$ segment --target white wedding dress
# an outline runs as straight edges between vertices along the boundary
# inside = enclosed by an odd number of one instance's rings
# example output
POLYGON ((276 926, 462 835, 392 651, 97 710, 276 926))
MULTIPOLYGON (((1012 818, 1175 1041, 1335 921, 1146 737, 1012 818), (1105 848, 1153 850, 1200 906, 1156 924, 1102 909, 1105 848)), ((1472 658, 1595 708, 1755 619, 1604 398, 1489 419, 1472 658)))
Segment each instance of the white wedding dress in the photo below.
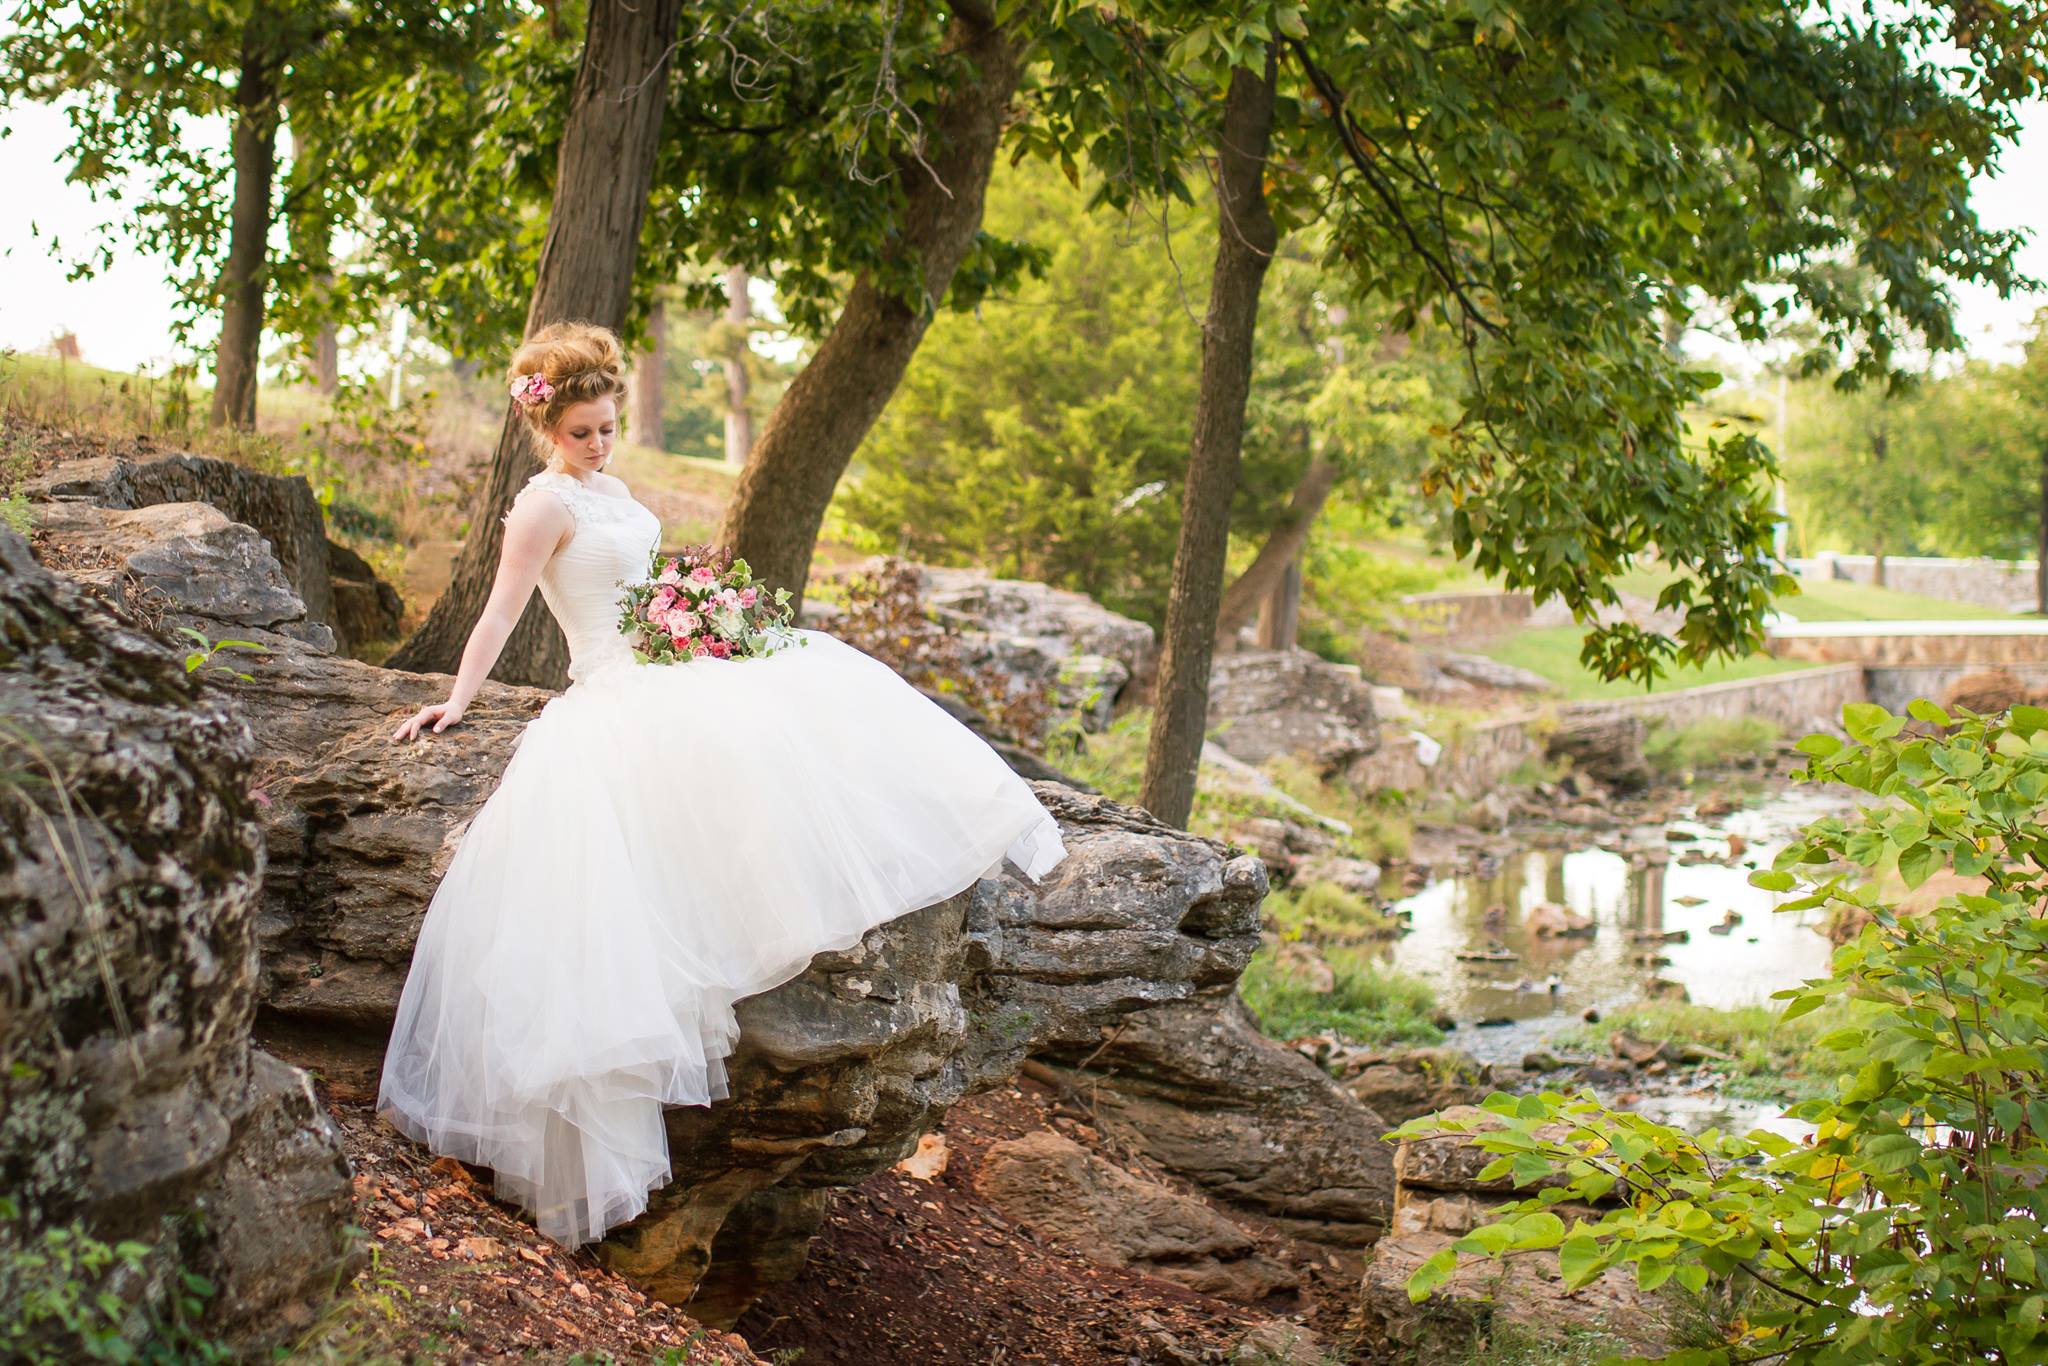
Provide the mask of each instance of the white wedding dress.
POLYGON ((567 473, 542 473, 519 496, 558 496, 574 515, 574 534, 544 567, 539 588, 569 641, 571 684, 523 729, 499 784, 466 829, 423 920, 385 1059, 377 1108, 395 1127, 438 1152, 494 1168, 498 1193, 528 1207, 542 1233, 574 1247, 645 1211, 649 1191, 672 1180, 662 1106, 705 1105, 729 1095, 724 1061, 739 1034, 733 1003, 798 976, 817 953, 851 947, 873 926, 955 895, 1011 860, 1035 882, 1066 854, 1055 820, 993 749, 881 662, 823 632, 800 629, 765 657, 641 664, 620 628, 619 582, 643 578, 661 531, 657 516, 631 498, 595 491, 567 473))

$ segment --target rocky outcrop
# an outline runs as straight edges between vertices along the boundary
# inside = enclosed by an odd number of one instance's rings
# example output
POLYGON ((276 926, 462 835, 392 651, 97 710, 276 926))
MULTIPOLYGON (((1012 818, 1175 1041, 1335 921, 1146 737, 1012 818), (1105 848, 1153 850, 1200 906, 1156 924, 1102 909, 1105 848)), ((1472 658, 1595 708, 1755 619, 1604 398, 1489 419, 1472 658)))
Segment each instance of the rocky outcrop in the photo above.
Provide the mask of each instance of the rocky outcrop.
POLYGON ((1107 609, 1085 595, 1030 581, 993 578, 977 570, 920 565, 917 569, 925 603, 940 620, 960 628, 965 658, 972 665, 993 664, 1026 685, 1051 684, 1063 708, 1079 712, 1085 729, 1105 727, 1126 685, 1149 666, 1156 646, 1152 627, 1107 609))
MULTIPOLYGON (((247 726, 182 668, 179 652, 101 612, 85 593, 45 572, 20 537, 0 529, 0 1050, 0 1185, 20 1217, 0 1221, 0 1257, 12 1259, 47 1229, 74 1223, 105 1243, 133 1239, 153 1247, 139 1278, 115 1273, 108 1289, 132 1305, 177 1292, 180 1266, 214 1282, 205 1331, 255 1349, 303 1326, 348 1263, 349 1175, 337 1135, 302 1072, 250 1047, 257 972, 254 928, 265 850, 246 780, 253 743, 247 726)), ((21 1304, 0 1304, 0 1319, 21 1323, 21 1304)), ((23 1294, 26 1282, 10 1275, 0 1291, 23 1294)), ((143 1332, 139 1315, 123 1331, 143 1332)))
POLYGON ((976 1187, 1010 1220, 1103 1264, 1137 1269, 1222 1298, 1253 1304, 1300 1284, 1296 1272, 1258 1251, 1257 1240, 1204 1203, 1122 1170, 1072 1140, 1048 1129, 993 1145, 983 1157, 976 1176, 976 1187))
MULTIPOLYGON (((1374 1248, 1363 1279, 1357 1317, 1360 1347, 1374 1360, 1411 1360, 1423 1365, 1469 1361, 1491 1333, 1509 1325, 1539 1340, 1557 1340, 1574 1331, 1606 1333, 1648 1356, 1666 1350, 1670 1319, 1666 1301, 1638 1289, 1633 1274, 1612 1270, 1578 1291, 1565 1289, 1556 1251, 1522 1249, 1497 1258, 1463 1258, 1454 1277, 1421 1303, 1410 1303, 1405 1284, 1424 1262, 1474 1228, 1494 1220, 1501 1206, 1529 1195, 1505 1179, 1481 1181, 1478 1174, 1496 1157, 1449 1131, 1402 1142, 1394 1160, 1397 1185, 1392 1229, 1374 1248)), ((1598 1219, 1600 1209, 1566 1203, 1551 1208, 1569 1224, 1576 1218, 1598 1219)), ((1447 1118, 1472 1119, 1484 1112, 1463 1106, 1445 1112, 1447 1118)))
POLYGON ((1334 1060, 1341 1086, 1393 1125, 1455 1106, 1474 1104, 1495 1088, 1491 1068, 1458 1049, 1445 1047, 1422 1047, 1405 1049, 1346 1051, 1334 1060))
MULTIPOLYGON (((1179 1007, 1174 1034, 1223 1020, 1224 1046, 1161 1036, 1140 1053, 1121 1053, 1124 1076, 1183 1092, 1201 1108, 1180 1135, 1133 1098, 1165 1152, 1212 1148, 1206 1174, 1247 1208, 1357 1244, 1384 1220, 1391 1190, 1377 1120, 1301 1059, 1260 1038, 1234 1005, 1233 985, 1255 949, 1265 865, 1230 846, 1163 825, 1143 811, 1052 782, 1033 787, 1059 821, 1070 856, 1038 885, 1008 870, 947 901, 889 921, 846 952, 820 955, 798 979, 738 1003, 741 1037, 728 1069, 731 1095, 714 1106, 673 1108, 666 1116, 676 1183, 655 1195, 647 1213, 600 1244, 600 1255, 651 1292, 712 1323, 729 1324, 762 1287, 796 1273, 831 1188, 853 1184, 906 1156, 956 1099, 1011 1077, 1026 1057, 1050 1048, 1089 1052, 1125 1017, 1179 1007)), ((469 819, 494 787, 522 727, 550 697, 543 691, 487 683, 458 727, 407 745, 392 744, 389 732, 416 707, 446 695, 447 677, 392 672, 327 653, 281 632, 253 625, 235 631, 262 646, 210 680, 247 720, 256 741, 246 778, 258 801, 267 851, 258 918, 263 1022, 270 1038, 316 1035, 330 1067, 352 1037, 356 1063, 375 1072, 420 921, 469 819)), ((215 606, 195 585, 164 619, 215 606)), ((1131 1031, 1132 1044, 1167 1027, 1163 1019, 1131 1031)))
POLYGON ((396 588, 378 576, 375 570, 360 554, 339 542, 326 542, 326 564, 333 600, 333 614, 329 620, 339 640, 346 643, 346 653, 357 653, 369 643, 396 640, 401 633, 405 606, 396 588))
POLYGON ((81 503, 59 503, 38 511, 37 527, 46 555, 72 578, 96 587, 103 597, 146 622, 198 628, 217 640, 265 629, 327 651, 337 643, 331 626, 313 617, 283 573, 264 538, 206 503, 163 503, 127 512, 81 503))
POLYGON ((1128 1015, 1084 1043, 1054 1045, 1040 1052, 1089 1100, 1098 1127, 1168 1169, 1197 1183, 1208 1195, 1304 1240, 1351 1248, 1367 1246, 1380 1237, 1393 1208, 1392 1155, 1380 1140, 1388 1125, 1306 1057, 1260 1034, 1242 1000, 1234 994, 1191 999, 1128 1015))
POLYGON ((28 495, 58 502, 84 503, 115 510, 141 510, 168 504, 206 504, 233 522, 253 529, 275 557, 285 583, 301 602, 304 618, 332 629, 334 640, 328 647, 344 654, 367 642, 390 638, 397 631, 403 608, 397 594, 357 553, 327 539, 322 505, 303 476, 275 476, 227 461, 176 454, 140 463, 116 457, 99 457, 62 463, 24 486, 28 495))
POLYGON ((1298 755, 1329 777, 1378 748, 1378 731, 1370 687, 1352 673, 1302 649, 1285 651, 1253 651, 1218 655, 1212 665, 1207 723, 1212 730, 1221 728, 1215 741, 1233 757, 1254 765, 1281 754, 1298 755))
POLYGON ((1535 693, 1548 693, 1555 690, 1551 680, 1530 670, 1481 655, 1461 653, 1441 653, 1434 658, 1439 671, 1451 678, 1489 689, 1535 693))

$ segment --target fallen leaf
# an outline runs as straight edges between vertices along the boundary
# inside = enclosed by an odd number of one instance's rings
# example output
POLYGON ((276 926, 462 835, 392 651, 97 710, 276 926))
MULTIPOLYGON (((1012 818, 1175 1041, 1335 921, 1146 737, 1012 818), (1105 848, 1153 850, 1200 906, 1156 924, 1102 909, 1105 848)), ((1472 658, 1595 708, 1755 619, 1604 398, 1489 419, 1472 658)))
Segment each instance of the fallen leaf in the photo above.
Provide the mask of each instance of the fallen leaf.
POLYGON ((949 1156, 949 1151, 943 1135, 935 1132, 921 1135, 915 1152, 896 1163, 894 1168, 917 1179, 929 1181, 945 1170, 949 1156))

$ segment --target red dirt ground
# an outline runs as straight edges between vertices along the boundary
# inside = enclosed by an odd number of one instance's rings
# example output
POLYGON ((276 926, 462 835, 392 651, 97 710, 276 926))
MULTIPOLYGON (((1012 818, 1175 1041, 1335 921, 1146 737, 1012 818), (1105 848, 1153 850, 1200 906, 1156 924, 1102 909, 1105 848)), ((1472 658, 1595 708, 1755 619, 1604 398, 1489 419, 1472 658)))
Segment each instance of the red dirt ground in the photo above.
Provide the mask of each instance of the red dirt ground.
POLYGON ((1225 1301, 1140 1272, 1098 1264, 1007 1222, 975 1189, 973 1171, 991 1144, 1050 1126, 1135 1173, 1193 1195, 1196 1188, 1127 1154, 1109 1152, 1095 1130, 1060 1111, 1051 1088, 1023 1078, 953 1106, 940 1129, 948 1150, 947 1166, 929 1182, 892 1168, 835 1197, 802 1275, 754 1303, 735 1326, 758 1353, 801 1346, 800 1366, 971 1366, 1039 1362, 1068 1366, 1215 1360, 1256 1323, 1282 1316, 1304 1321, 1334 1346, 1358 1284, 1359 1259, 1340 1259, 1239 1217, 1267 1254, 1296 1265, 1309 1290, 1303 1301, 1256 1308, 1225 1301), (1163 1346, 1160 1330, 1178 1342, 1178 1353, 1163 1346))

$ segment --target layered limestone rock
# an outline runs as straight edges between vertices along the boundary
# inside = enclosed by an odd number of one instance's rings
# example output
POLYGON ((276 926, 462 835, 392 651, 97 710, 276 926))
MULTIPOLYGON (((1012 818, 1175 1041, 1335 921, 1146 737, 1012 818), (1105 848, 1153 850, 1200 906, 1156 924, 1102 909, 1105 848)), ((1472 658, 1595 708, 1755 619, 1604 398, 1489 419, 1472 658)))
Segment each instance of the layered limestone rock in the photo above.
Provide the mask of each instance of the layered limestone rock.
POLYGON ((1212 666, 1207 721, 1221 747, 1237 759, 1256 765, 1278 755, 1291 754, 1307 760, 1326 776, 1333 776, 1377 750, 1379 741, 1371 688, 1357 676, 1304 649, 1281 651, 1251 651, 1217 655, 1212 666))
MULTIPOLYGON (((830 1192, 907 1157, 955 1100, 1010 1078, 1028 1055, 1085 1084, 1099 1124, 1226 1206, 1295 1235, 1350 1249, 1370 1244, 1390 1220, 1395 1192, 1383 1118, 1305 1057, 1260 1035, 1233 988, 1256 944, 1266 865, 1230 846, 1163 825, 1137 809, 1045 780, 1033 788, 1059 820, 1071 856, 1038 886, 1010 872, 877 928, 851 950, 821 956, 796 980, 740 1003, 741 1039, 728 1071, 733 1095, 714 1106, 674 1108, 666 1115, 677 1182, 656 1195, 647 1214, 599 1245, 599 1254, 656 1294, 713 1323, 729 1324, 765 1286, 797 1274, 830 1192)), ((131 590, 146 570, 161 621, 258 642, 204 677, 252 729, 245 779, 257 802, 264 848, 254 920, 262 961, 256 985, 268 1037, 318 1038, 323 1064, 350 1057, 373 1078, 422 916, 470 818, 494 788, 520 730, 551 694, 487 683, 458 727, 410 746, 390 743, 390 731, 415 708, 445 695, 449 679, 378 669, 324 650, 280 570, 215 510, 188 504, 125 512, 82 505, 49 508, 50 543, 111 595, 131 590), (212 545, 209 575, 172 571, 212 545), (86 563, 95 543, 118 563, 86 563)), ((1286 1287, 1226 1236, 1161 1258, 1250 1296, 1286 1287)), ((1320 715, 1347 719, 1348 734, 1315 721, 1329 763, 1369 743, 1369 716, 1346 704, 1320 715)))
POLYGON ((1156 645, 1152 627, 1110 610, 1083 594, 1029 581, 994 578, 978 570, 918 566, 924 601, 938 618, 959 628, 969 663, 992 663, 1025 685, 1045 683, 1053 686, 1063 707, 1079 712, 1085 729, 1095 730, 1105 726, 1127 685, 1151 666, 1156 645))
POLYGON ((990 1146, 977 1173, 977 1187, 1008 1219, 1097 1262, 1120 1267, 1132 1267, 1218 1297, 1254 1304, 1300 1285, 1296 1272, 1259 1252, 1256 1239, 1205 1203, 1124 1171, 1061 1134, 1044 1129, 990 1146))
MULTIPOLYGON (((1469 1361, 1493 1332, 1509 1326, 1537 1340, 1558 1340, 1573 1332, 1606 1334, 1644 1355, 1659 1355, 1669 1347, 1670 1305, 1668 1297, 1639 1290, 1632 1271, 1609 1271, 1578 1291, 1566 1289, 1555 1250, 1520 1250, 1495 1258, 1463 1258, 1453 1278, 1420 1303, 1410 1303, 1405 1284, 1424 1262, 1478 1226, 1495 1221, 1502 1206, 1532 1194, 1506 1179, 1480 1180, 1479 1173, 1497 1157, 1471 1144, 1464 1134, 1448 1132, 1401 1142, 1395 1159, 1396 1189, 1392 1229, 1374 1248, 1363 1279, 1357 1314, 1360 1347, 1375 1359, 1410 1359, 1422 1366, 1469 1361)), ((1551 1207, 1564 1221, 1597 1220, 1602 1210, 1566 1203, 1551 1207)), ((1484 1114, 1471 1107, 1455 1107, 1444 1114, 1466 1121, 1484 1114)))
MULTIPOLYGON (((213 1281, 204 1330, 252 1349, 273 1344, 304 1323, 350 1262, 348 1170, 338 1136, 303 1074, 250 1046, 258 970, 254 935, 265 848, 246 781, 253 742, 246 724, 184 670, 179 651, 104 614, 84 592, 43 570, 19 535, 0 529, 0 1186, 17 1216, 0 1222, 0 1256, 12 1260, 51 1228, 75 1224, 104 1243, 130 1239, 153 1245, 141 1276, 114 1275, 113 1294, 134 1305, 175 1293, 180 1265, 213 1281)), ((30 1278, 10 1276, 0 1293, 27 1293, 30 1278)), ((0 1303, 0 1317, 20 1324, 22 1305, 0 1303)), ((147 1332, 138 1316, 123 1331, 147 1332)))
POLYGON ((111 456, 64 462, 24 485, 24 493, 57 503, 83 503, 114 510, 139 510, 166 504, 206 504, 236 523, 254 529, 276 559, 283 580, 300 601, 304 618, 332 630, 332 642, 303 637, 345 654, 368 642, 389 639, 397 632, 404 607, 395 589, 381 580, 359 554, 327 538, 323 508, 304 476, 274 476, 226 461, 174 453, 142 463, 111 456))
POLYGON ((1348 1249, 1372 1244, 1386 1227, 1393 1205, 1393 1175, 1384 1119, 1297 1051, 1262 1035, 1240 997, 1228 990, 1133 1013, 1080 1042, 1057 1042, 1040 1051, 1092 1104, 1096 1125, 1166 1168, 1197 1183, 1210 1197, 1259 1217, 1294 1237, 1348 1249))

